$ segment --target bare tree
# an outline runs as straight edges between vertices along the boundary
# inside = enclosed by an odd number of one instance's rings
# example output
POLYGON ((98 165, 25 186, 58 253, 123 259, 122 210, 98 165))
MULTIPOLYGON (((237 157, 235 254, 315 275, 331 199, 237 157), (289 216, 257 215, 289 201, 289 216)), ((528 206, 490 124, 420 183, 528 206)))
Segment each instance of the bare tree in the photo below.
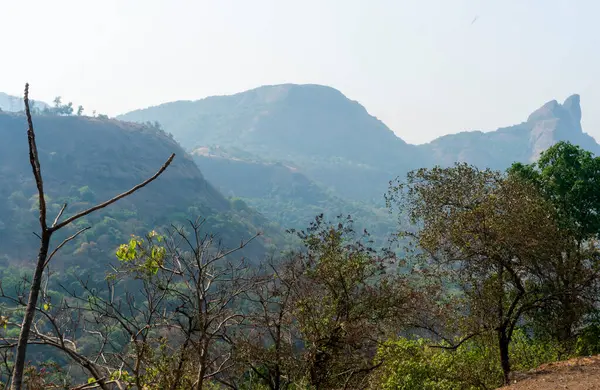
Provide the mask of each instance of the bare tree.
POLYGON ((40 240, 40 245, 35 269, 32 280, 24 316, 16 349, 15 360, 12 378, 11 390, 22 390, 26 354, 40 292, 44 270, 52 258, 65 244, 74 239, 90 227, 83 228, 64 240, 50 253, 50 247, 51 239, 54 233, 75 221, 87 215, 110 205, 142 188, 154 180, 164 172, 171 163, 175 156, 173 153, 158 171, 151 177, 128 190, 106 201, 65 219, 61 222, 61 218, 67 207, 67 203, 63 206, 50 226, 47 221, 47 213, 43 181, 29 102, 29 84, 26 84, 24 95, 25 110, 28 126, 28 136, 29 158, 38 191, 39 203, 39 220, 41 232, 38 236, 40 240))
MULTIPOLYGON (((216 378, 233 365, 230 341, 228 331, 242 322, 244 316, 238 305, 245 292, 249 290, 254 280, 250 276, 248 265, 244 259, 233 262, 228 258, 255 239, 259 234, 241 242, 240 246, 232 249, 223 249, 214 236, 202 232, 203 220, 189 221, 190 233, 181 227, 174 227, 164 242, 165 255, 155 264, 147 261, 152 259, 152 250, 136 258, 142 261, 142 270, 146 271, 156 265, 160 270, 159 277, 151 279, 157 289, 167 291, 174 305, 170 320, 174 325, 175 335, 181 342, 181 359, 175 370, 180 374, 187 362, 195 377, 190 388, 201 390, 207 378, 216 378)), ((174 383, 172 388, 176 389, 179 383, 174 383)))
POLYGON ((244 260, 232 262, 229 258, 253 240, 258 234, 230 250, 223 249, 213 236, 201 233, 202 221, 190 221, 191 232, 175 225, 164 237, 153 231, 144 238, 134 237, 116 251, 120 264, 107 279, 107 288, 99 291, 85 281, 79 281, 83 291, 71 291, 65 286, 69 299, 45 319, 44 327, 35 328, 33 337, 36 343, 52 346, 66 353, 76 365, 81 366, 94 380, 96 387, 109 390, 108 385, 119 388, 129 388, 202 389, 208 379, 215 380, 233 366, 230 329, 240 324, 244 317, 239 303, 254 281, 244 260), (86 351, 81 350, 87 337, 86 351))
POLYGON ((221 382, 234 389, 240 388, 236 383, 249 369, 251 377, 256 377, 259 382, 267 385, 270 390, 284 390, 301 381, 305 371, 305 365, 302 356, 302 347, 303 343, 298 325, 293 314, 293 289, 297 274, 293 262, 282 263, 269 262, 257 270, 256 281, 251 290, 246 293, 244 299, 248 302, 246 319, 234 338, 236 360, 240 369, 221 382))

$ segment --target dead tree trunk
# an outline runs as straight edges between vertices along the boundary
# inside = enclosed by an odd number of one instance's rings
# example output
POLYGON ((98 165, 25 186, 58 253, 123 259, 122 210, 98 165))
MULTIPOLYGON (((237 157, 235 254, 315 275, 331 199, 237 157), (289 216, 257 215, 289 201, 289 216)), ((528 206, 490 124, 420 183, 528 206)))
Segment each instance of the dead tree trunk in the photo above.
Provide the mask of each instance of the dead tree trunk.
POLYGON ((27 347, 32 324, 35 316, 35 312, 42 282, 43 273, 50 260, 61 247, 89 228, 84 228, 66 239, 52 252, 48 255, 52 234, 60 229, 81 218, 97 210, 104 208, 133 193, 147 185, 161 175, 171 163, 175 156, 173 153, 158 171, 151 177, 127 191, 68 218, 62 222, 59 222, 67 206, 63 205, 52 225, 48 226, 46 218, 46 205, 44 195, 43 182, 35 138, 35 133, 31 115, 28 95, 29 91, 29 84, 25 84, 24 96, 25 112, 27 117, 28 127, 27 133, 28 137, 29 157, 39 196, 39 218, 41 231, 40 237, 40 245, 35 272, 33 277, 28 300, 17 345, 11 384, 11 390, 23 390, 23 378, 27 347))

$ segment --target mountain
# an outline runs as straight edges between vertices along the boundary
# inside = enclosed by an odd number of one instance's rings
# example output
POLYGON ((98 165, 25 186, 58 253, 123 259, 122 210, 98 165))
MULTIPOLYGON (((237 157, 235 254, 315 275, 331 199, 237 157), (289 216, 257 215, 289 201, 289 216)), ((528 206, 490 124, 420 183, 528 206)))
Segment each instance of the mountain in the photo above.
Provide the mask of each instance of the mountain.
MULTIPOLYGON (((515 161, 530 162, 536 159, 542 151, 558 141, 569 141, 595 153, 600 153, 600 148, 593 138, 582 131, 580 97, 574 94, 561 105, 554 99, 536 110, 522 123, 488 132, 472 131, 444 136, 424 145, 410 145, 399 138, 382 122, 369 114, 365 108, 333 88, 315 85, 284 84, 259 88, 229 96, 217 96, 195 101, 177 101, 131 112, 118 117, 124 120, 138 122, 157 121, 189 150, 216 145, 233 148, 260 157, 263 161, 277 162, 294 167, 308 178, 342 199, 381 205, 388 181, 415 168, 437 165, 449 166, 460 160, 485 168, 504 169, 515 161)), ((204 170, 217 169, 210 174, 219 175, 221 167, 208 167, 204 170)))
MULTIPOLYGON (((19 97, 12 96, 5 93, 0 92, 0 111, 15 112, 23 111, 24 107, 23 98, 19 97)), ((39 101, 34 101, 32 107, 42 110, 45 108, 49 108, 49 104, 39 101)))
MULTIPOLYGON (((124 191, 155 173, 171 153, 177 153, 174 162, 157 180, 133 195, 86 218, 62 233, 71 235, 78 226, 88 225, 93 228, 84 233, 79 241, 64 248, 63 257, 72 263, 92 265, 113 259, 115 246, 128 240, 130 234, 145 234, 150 230, 201 216, 206 219, 205 226, 206 233, 215 233, 227 246, 235 246, 258 231, 267 228, 266 236, 273 238, 279 233, 268 227, 269 221, 248 207, 235 209, 204 177, 189 155, 185 153, 177 143, 162 131, 148 126, 87 117, 40 115, 33 116, 49 211, 49 219, 55 215, 63 203, 68 203, 67 216, 124 191)), ((0 262, 30 260, 34 257, 38 239, 30 232, 37 231, 37 194, 28 159, 25 117, 21 114, 0 113, 0 224, 0 262)), ((268 242, 260 239, 247 249, 248 254, 258 258, 264 255, 268 242)))
POLYGON ((265 86, 233 95, 212 97, 196 101, 179 101, 128 113, 117 118, 137 122, 158 121, 180 142, 188 148, 216 145, 239 148, 267 160, 290 162, 302 167, 303 172, 313 179, 338 193, 353 199, 381 199, 383 191, 372 192, 371 188, 383 188, 392 176, 397 174, 399 167, 410 166, 416 156, 417 148, 404 142, 379 120, 369 114, 362 105, 345 97, 342 93, 332 88, 318 85, 286 85, 265 86))
POLYGON ((431 155, 436 164, 449 165, 457 161, 465 161, 481 167, 489 167, 495 169, 506 169, 513 161, 526 162, 531 162, 538 158, 541 152, 559 141, 568 141, 596 154, 600 154, 600 147, 592 137, 583 132, 581 125, 582 110, 580 104, 580 96, 575 94, 569 97, 561 104, 554 100, 548 102, 531 114, 526 121, 520 124, 503 128, 490 132, 466 132, 441 137, 427 144, 419 146, 421 153, 431 155))

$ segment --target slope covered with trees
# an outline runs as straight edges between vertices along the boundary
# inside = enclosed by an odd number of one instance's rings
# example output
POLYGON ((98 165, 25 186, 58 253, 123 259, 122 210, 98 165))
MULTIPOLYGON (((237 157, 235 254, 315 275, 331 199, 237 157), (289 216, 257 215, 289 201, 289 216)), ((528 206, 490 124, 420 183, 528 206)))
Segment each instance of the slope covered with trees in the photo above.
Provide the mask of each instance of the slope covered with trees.
POLYGON ((309 178, 297 167, 280 162, 269 162, 238 149, 227 149, 223 147, 203 147, 192 151, 193 159, 206 176, 224 195, 241 200, 262 213, 266 217, 284 227, 300 229, 310 223, 317 214, 324 213, 329 219, 341 214, 351 214, 357 225, 368 229, 380 242, 386 239, 393 230, 395 222, 393 218, 384 207, 357 201, 345 199, 332 191, 325 188, 309 178))
MULTIPOLYGON (((203 216, 212 231, 229 243, 248 237, 260 230, 269 229, 267 219, 249 209, 237 210, 207 181, 192 160, 173 139, 160 130, 143 125, 126 124, 118 121, 86 117, 41 115, 34 117, 38 130, 39 155, 44 172, 48 207, 51 212, 58 212, 63 203, 69 203, 68 212, 74 213, 96 202, 104 200, 127 189, 155 171, 170 153, 176 153, 178 157, 168 171, 143 193, 135 194, 118 205, 83 222, 93 227, 66 249, 66 253, 81 259, 102 259, 131 234, 185 219, 203 216)), ((0 231, 3 238, 0 242, 0 257, 4 265, 20 263, 35 256, 31 243, 37 239, 33 234, 37 221, 37 203, 35 183, 31 175, 28 159, 24 116, 20 114, 0 113, 0 199, 0 231)), ((256 255, 263 253, 265 243, 256 242, 254 247, 256 255)), ((84 264, 74 260, 73 256, 65 256, 72 263, 84 264)), ((85 266, 96 264, 87 260, 85 266)))
MULTIPOLYGON (((37 323, 31 334, 34 361, 44 361, 42 351, 55 351, 60 364, 28 365, 25 383, 44 386, 84 382, 99 388, 248 389, 287 389, 296 387, 312 389, 490 389, 509 383, 517 372, 565 358, 599 353, 597 310, 600 275, 598 265, 598 183, 600 159, 568 143, 560 143, 542 154, 539 162, 531 165, 516 164, 507 172, 485 170, 463 163, 447 168, 422 168, 391 184, 387 196, 389 207, 409 216, 413 225, 407 227, 404 219, 399 220, 397 235, 408 248, 400 258, 391 250, 372 250, 368 233, 356 232, 349 217, 329 221, 319 215, 305 230, 293 231, 301 245, 256 267, 231 257, 196 223, 130 237, 116 251, 116 263, 106 279, 107 288, 98 290, 82 279, 43 293, 37 323), (393 272, 390 266, 403 264, 402 272, 393 272)), ((4 290, 1 294, 4 330, 0 330, 0 346, 10 346, 19 331, 22 301, 4 290)), ((0 374, 9 379, 11 357, 10 348, 0 348, 5 358, 0 374)))

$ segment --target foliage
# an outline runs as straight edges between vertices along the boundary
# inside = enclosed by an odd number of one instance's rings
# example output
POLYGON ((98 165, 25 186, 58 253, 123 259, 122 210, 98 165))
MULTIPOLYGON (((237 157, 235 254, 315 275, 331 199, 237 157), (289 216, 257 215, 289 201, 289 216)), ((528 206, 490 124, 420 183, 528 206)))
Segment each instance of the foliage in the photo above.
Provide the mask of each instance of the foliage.
POLYGON ((463 344, 455 350, 429 346, 433 344, 431 340, 421 338, 414 340, 402 338, 387 342, 380 347, 376 359, 384 363, 376 378, 371 384, 372 388, 379 388, 387 390, 397 389, 410 390, 468 390, 484 388, 492 388, 502 383, 502 371, 494 356, 496 351, 482 343, 470 342, 463 344))
MULTIPOLYGON (((52 107, 45 107, 42 113, 48 115, 64 115, 68 116, 73 114, 73 104, 74 103, 70 102, 66 104, 62 104, 62 99, 59 95, 53 100, 54 106, 52 107)), ((79 106, 77 113, 78 116, 83 113, 83 107, 79 106)))
MULTIPOLYGON (((451 296, 447 292, 436 298, 439 302, 448 299, 457 317, 450 316, 448 331, 469 336, 485 333, 496 333, 500 358, 506 383, 510 372, 509 347, 515 330, 525 314, 536 310, 549 300, 551 292, 546 290, 541 282, 545 272, 552 272, 556 259, 560 258, 564 243, 553 218, 552 208, 538 193, 535 187, 523 181, 489 170, 482 171, 465 164, 458 164, 452 168, 421 169, 410 173, 406 183, 391 187, 388 197, 390 205, 398 204, 405 207, 413 223, 418 223, 413 231, 403 233, 422 250, 422 261, 431 278, 449 283, 459 293, 451 296)), ((445 320, 437 318, 437 324, 422 324, 426 329, 439 328, 445 320)))
POLYGON ((563 229, 570 230, 576 239, 580 241, 597 236, 600 231, 600 157, 595 157, 589 152, 567 142, 559 142, 543 152, 537 162, 527 165, 516 163, 510 168, 509 172, 533 183, 540 189, 542 194, 552 202, 556 209, 563 229))
POLYGON ((541 312, 536 314, 537 332, 559 339, 568 347, 576 339, 578 329, 584 325, 586 317, 595 310, 595 303, 600 292, 598 281, 599 264, 598 241, 600 230, 600 157, 593 157, 591 153, 567 142, 560 142, 543 152, 538 161, 530 165, 514 164, 509 170, 509 174, 534 185, 553 206, 564 244, 561 257, 557 259, 557 264, 545 279, 546 289, 553 292, 556 299, 541 312))
POLYGON ((594 312, 591 319, 589 320, 587 324, 579 333, 576 340, 574 348, 574 354, 578 356, 588 356, 600 354, 600 322, 598 318, 598 312, 594 312))
MULTIPOLYGON (((482 337, 471 339, 454 349, 447 342, 440 345, 431 340, 423 338, 410 339, 400 338, 388 341, 379 348, 376 360, 383 362, 382 368, 371 383, 372 389, 437 390, 470 390, 495 388, 502 385, 503 381, 502 369, 496 357, 498 353, 497 346, 492 339, 482 337)), ((520 371, 526 371, 548 362, 556 361, 559 357, 556 348, 550 344, 531 339, 523 330, 519 329, 514 332, 510 355, 514 368, 520 371)))
POLYGON ((394 258, 393 254, 385 251, 379 254, 369 247, 369 235, 355 235, 350 218, 346 221, 340 220, 337 225, 328 225, 320 215, 306 230, 298 233, 306 249, 296 260, 301 274, 294 289, 294 314, 304 341, 311 383, 318 388, 329 388, 343 380, 347 386, 358 387, 375 367, 369 360, 369 351, 374 351, 379 333, 384 322, 400 312, 401 303, 405 297, 401 292, 401 283, 385 276, 385 268, 394 258))

